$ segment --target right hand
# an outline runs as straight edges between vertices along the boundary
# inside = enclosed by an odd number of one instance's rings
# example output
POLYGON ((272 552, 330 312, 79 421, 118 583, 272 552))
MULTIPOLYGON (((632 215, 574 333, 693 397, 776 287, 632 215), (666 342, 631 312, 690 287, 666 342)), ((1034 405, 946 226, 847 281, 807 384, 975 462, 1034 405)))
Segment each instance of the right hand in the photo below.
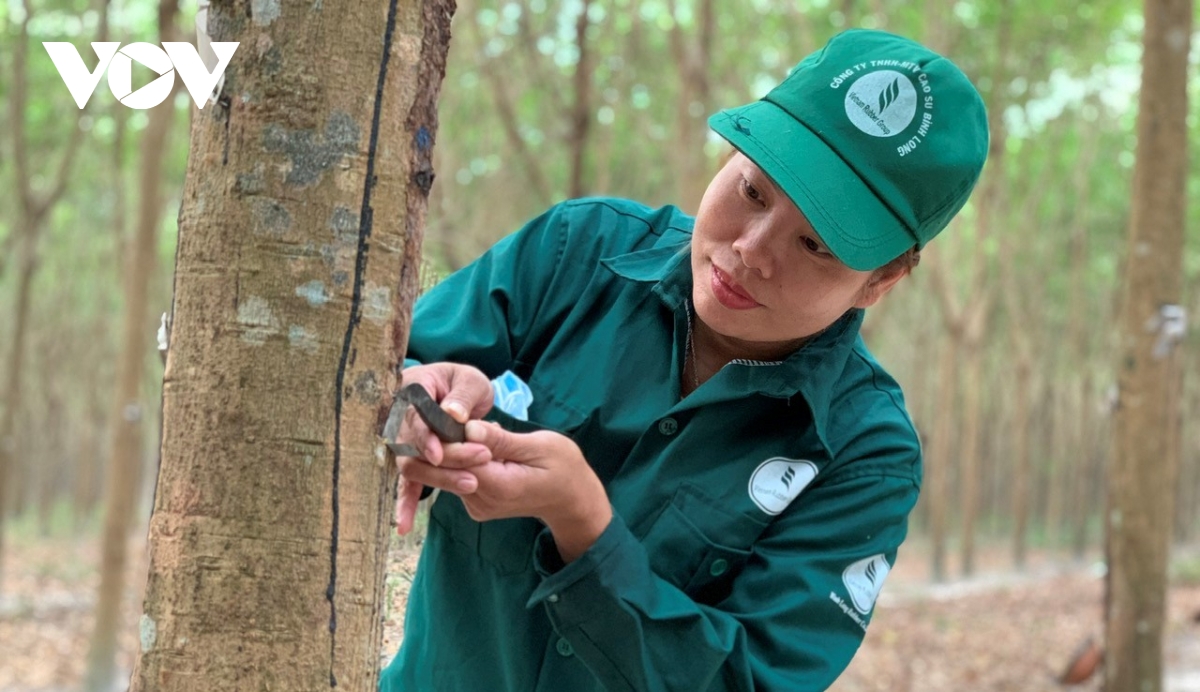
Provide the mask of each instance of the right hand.
MULTIPOLYGON (((492 408, 494 395, 490 381, 483 372, 472 366, 453 363, 441 362, 407 368, 401 373, 405 386, 415 383, 422 385, 450 416, 463 423, 472 418, 481 418, 492 408)), ((412 407, 408 407, 396 442, 405 442, 422 451, 422 460, 436 466, 460 467, 468 465, 470 460, 480 456, 480 445, 472 443, 445 444, 431 432, 412 407)), ((398 483, 395 517, 398 534, 404 535, 411 531, 423 486, 418 483, 408 482, 401 474, 398 483)), ((403 458, 397 458, 397 465, 403 463, 403 458)))

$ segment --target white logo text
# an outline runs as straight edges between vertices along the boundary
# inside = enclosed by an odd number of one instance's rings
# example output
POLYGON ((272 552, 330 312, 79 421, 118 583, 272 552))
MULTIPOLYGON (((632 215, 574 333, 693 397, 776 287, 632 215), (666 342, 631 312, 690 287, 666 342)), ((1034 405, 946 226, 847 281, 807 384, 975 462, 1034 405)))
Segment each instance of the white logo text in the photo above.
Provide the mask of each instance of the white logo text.
POLYGON ((202 109, 223 75, 239 43, 235 42, 214 42, 210 45, 219 61, 211 73, 206 67, 195 47, 187 42, 164 42, 161 49, 156 45, 142 42, 129 44, 121 48, 119 42, 92 42, 91 46, 99 61, 94 71, 89 72, 75 46, 68 42, 44 42, 43 45, 79 108, 84 108, 94 92, 103 74, 107 71, 110 91, 122 104, 135 109, 147 109, 158 105, 168 97, 174 86, 175 71, 179 75, 198 108, 202 109), (161 76, 136 91, 132 90, 132 64, 135 60, 161 76))

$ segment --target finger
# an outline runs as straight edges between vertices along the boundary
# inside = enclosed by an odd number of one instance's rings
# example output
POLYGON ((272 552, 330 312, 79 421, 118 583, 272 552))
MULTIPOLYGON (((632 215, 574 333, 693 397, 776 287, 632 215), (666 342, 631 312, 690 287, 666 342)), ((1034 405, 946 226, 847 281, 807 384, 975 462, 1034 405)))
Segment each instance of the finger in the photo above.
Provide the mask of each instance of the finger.
POLYGON ((398 459, 398 464, 401 474, 408 482, 442 489, 458 494, 469 494, 475 492, 478 486, 478 481, 475 475, 466 470, 441 468, 421 460, 410 457, 403 457, 398 459))
POLYGON ((439 465, 443 468, 455 468, 462 469, 481 465, 493 460, 493 455, 491 450, 482 444, 466 442, 468 443, 442 443, 443 457, 439 465))
POLYGON ((435 465, 441 464, 443 459, 443 445, 441 441, 428 427, 416 412, 413 407, 409 406, 405 413, 399 436, 399 439, 407 442, 420 451, 423 458, 427 461, 435 465))
POLYGON ((497 424, 485 421, 473 420, 466 424, 466 434, 468 442, 480 443, 490 449, 496 459, 515 461, 524 461, 529 454, 528 445, 521 444, 521 438, 526 436, 519 436, 504 429, 497 424))
POLYGON ((406 535, 412 530, 419 501, 423 486, 418 483, 407 481, 402 475, 398 480, 398 487, 395 520, 398 535, 406 535))
POLYGON ((486 414, 491 408, 494 396, 491 383, 482 374, 475 371, 456 370, 452 375, 449 384, 449 390, 440 401, 442 407, 452 418, 461 423, 465 423, 471 418, 477 418, 486 414))

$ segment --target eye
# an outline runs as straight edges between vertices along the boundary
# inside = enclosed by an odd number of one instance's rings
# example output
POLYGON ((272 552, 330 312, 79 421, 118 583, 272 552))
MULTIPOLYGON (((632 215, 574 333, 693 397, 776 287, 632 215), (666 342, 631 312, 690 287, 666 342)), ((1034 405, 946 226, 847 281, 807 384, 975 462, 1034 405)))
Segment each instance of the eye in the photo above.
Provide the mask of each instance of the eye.
POLYGON ((812 253, 823 257, 832 255, 820 243, 810 236, 801 236, 801 242, 808 251, 812 253))
POLYGON ((760 204, 760 205, 764 203, 761 193, 746 179, 742 177, 741 184, 742 192, 747 198, 760 204))

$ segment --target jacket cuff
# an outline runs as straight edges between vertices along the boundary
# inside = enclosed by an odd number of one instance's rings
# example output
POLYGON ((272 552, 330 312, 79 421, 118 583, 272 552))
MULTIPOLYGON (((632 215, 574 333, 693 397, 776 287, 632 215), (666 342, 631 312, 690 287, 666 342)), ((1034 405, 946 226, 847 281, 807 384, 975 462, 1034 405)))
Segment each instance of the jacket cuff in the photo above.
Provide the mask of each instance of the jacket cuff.
POLYGON ((565 566, 549 529, 543 529, 536 538, 534 545, 533 564, 542 581, 527 600, 526 608, 533 608, 544 604, 555 624, 580 622, 595 616, 595 608, 600 602, 611 599, 611 594, 601 594, 607 589, 611 589, 610 578, 604 575, 619 574, 630 566, 638 564, 636 554, 642 548, 619 515, 614 512, 612 519, 593 545, 578 558, 565 566))

